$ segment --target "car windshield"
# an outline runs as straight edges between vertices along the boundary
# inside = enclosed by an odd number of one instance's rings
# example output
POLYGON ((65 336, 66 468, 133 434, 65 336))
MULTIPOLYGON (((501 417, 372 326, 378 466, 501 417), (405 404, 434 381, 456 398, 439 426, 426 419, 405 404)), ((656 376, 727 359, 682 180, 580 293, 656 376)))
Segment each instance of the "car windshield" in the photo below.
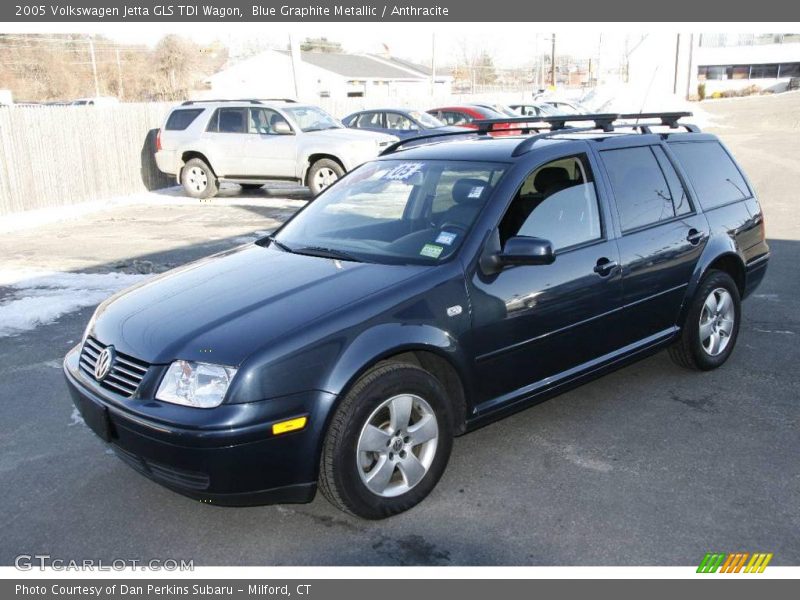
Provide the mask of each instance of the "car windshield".
POLYGON ((291 115, 297 124, 303 132, 308 132, 342 128, 343 126, 340 122, 320 108, 309 106, 299 106, 295 107, 286 107, 284 110, 291 115))
POLYGON ((443 122, 431 115, 427 113, 413 111, 409 113, 411 117, 423 126, 427 128, 437 128, 447 126, 443 122))
POLYGON ((318 197, 284 226, 275 237, 276 245, 287 251, 349 260, 390 264, 434 264, 446 259, 456 252, 506 169, 506 164, 440 160, 382 160, 365 164, 352 172, 318 197))

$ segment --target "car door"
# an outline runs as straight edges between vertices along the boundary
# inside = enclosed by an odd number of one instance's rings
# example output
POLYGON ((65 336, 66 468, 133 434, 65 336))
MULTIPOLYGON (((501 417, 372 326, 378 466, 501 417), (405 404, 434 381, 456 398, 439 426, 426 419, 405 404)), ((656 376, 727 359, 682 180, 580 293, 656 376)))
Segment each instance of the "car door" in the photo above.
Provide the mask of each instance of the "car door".
POLYGON ((248 107, 224 107, 217 109, 209 122, 204 138, 207 142, 208 152, 212 167, 218 176, 234 176, 247 170, 248 144, 249 139, 248 128, 248 107))
POLYGON ((272 109, 261 107, 251 107, 249 117, 248 156, 245 162, 247 170, 240 174, 250 177, 259 178, 292 178, 296 177, 297 149, 297 133, 280 113, 272 109), (279 129, 279 123, 284 124, 283 131, 288 127, 290 133, 281 133, 279 129))
POLYGON ((628 345, 673 334, 689 281, 709 236, 709 227, 705 216, 696 211, 686 186, 660 143, 615 148, 614 140, 599 153, 618 219, 619 244, 623 283, 623 326, 620 333, 628 345))
POLYGON ((552 156, 527 173, 484 250, 484 255, 498 251, 513 236, 529 236, 550 239, 555 251, 555 261, 548 265, 508 267, 497 273, 488 273, 479 263, 468 277, 468 288, 473 310, 473 327, 470 339, 475 361, 480 399, 479 412, 486 411, 569 378, 615 350, 619 345, 615 335, 617 309, 621 306, 622 292, 618 251, 609 222, 609 213, 596 185, 594 160, 581 142, 581 151, 571 155, 552 156))

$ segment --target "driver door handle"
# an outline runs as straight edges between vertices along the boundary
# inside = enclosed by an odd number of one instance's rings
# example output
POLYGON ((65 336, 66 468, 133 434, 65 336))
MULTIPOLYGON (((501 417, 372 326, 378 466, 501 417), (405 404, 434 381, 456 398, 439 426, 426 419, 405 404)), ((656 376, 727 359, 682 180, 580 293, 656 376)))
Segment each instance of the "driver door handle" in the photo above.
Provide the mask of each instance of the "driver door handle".
POLYGON ((601 257, 597 262, 593 270, 596 273, 602 277, 608 276, 618 265, 615 261, 612 261, 605 257, 601 257))

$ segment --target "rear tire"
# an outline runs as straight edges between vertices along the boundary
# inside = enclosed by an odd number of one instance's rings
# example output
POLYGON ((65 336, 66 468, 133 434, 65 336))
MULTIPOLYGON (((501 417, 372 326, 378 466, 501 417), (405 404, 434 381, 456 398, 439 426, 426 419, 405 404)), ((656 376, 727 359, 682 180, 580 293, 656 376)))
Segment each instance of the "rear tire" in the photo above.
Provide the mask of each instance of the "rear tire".
POLYGON ((206 162, 199 158, 195 158, 188 161, 185 165, 181 173, 181 182, 186 193, 193 198, 204 199, 210 198, 216 195, 218 191, 218 182, 214 173, 206 162))
POLYGON ((306 183, 314 197, 318 195, 337 180, 343 176, 345 172, 341 165, 337 162, 331 159, 319 159, 312 164, 307 174, 306 183))
POLYGON ((337 508, 365 519, 382 519, 410 509, 424 499, 436 485, 446 467, 452 447, 453 433, 453 416, 446 394, 440 382, 428 372, 414 365, 402 363, 385 363, 375 367, 362 376, 347 394, 335 411, 324 442, 320 468, 319 487, 324 496, 337 508))
POLYGON ((741 303, 738 287, 729 274, 718 270, 710 270, 701 282, 690 307, 679 340, 669 348, 669 355, 675 363, 685 368, 705 371, 717 368, 726 362, 733 350, 737 339, 741 318, 741 303))

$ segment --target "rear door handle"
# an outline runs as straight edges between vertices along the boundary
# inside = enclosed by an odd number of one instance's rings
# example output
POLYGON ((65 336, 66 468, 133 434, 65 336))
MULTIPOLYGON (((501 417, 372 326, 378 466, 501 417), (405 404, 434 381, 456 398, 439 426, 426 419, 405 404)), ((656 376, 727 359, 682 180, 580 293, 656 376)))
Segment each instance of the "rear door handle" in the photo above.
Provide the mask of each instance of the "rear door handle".
POLYGON ((603 277, 607 276, 618 266, 617 263, 605 257, 601 257, 597 262, 594 268, 594 272, 603 277))
POLYGON ((691 228, 688 233, 686 239, 690 244, 695 245, 699 244, 704 238, 704 234, 696 229, 691 228))

